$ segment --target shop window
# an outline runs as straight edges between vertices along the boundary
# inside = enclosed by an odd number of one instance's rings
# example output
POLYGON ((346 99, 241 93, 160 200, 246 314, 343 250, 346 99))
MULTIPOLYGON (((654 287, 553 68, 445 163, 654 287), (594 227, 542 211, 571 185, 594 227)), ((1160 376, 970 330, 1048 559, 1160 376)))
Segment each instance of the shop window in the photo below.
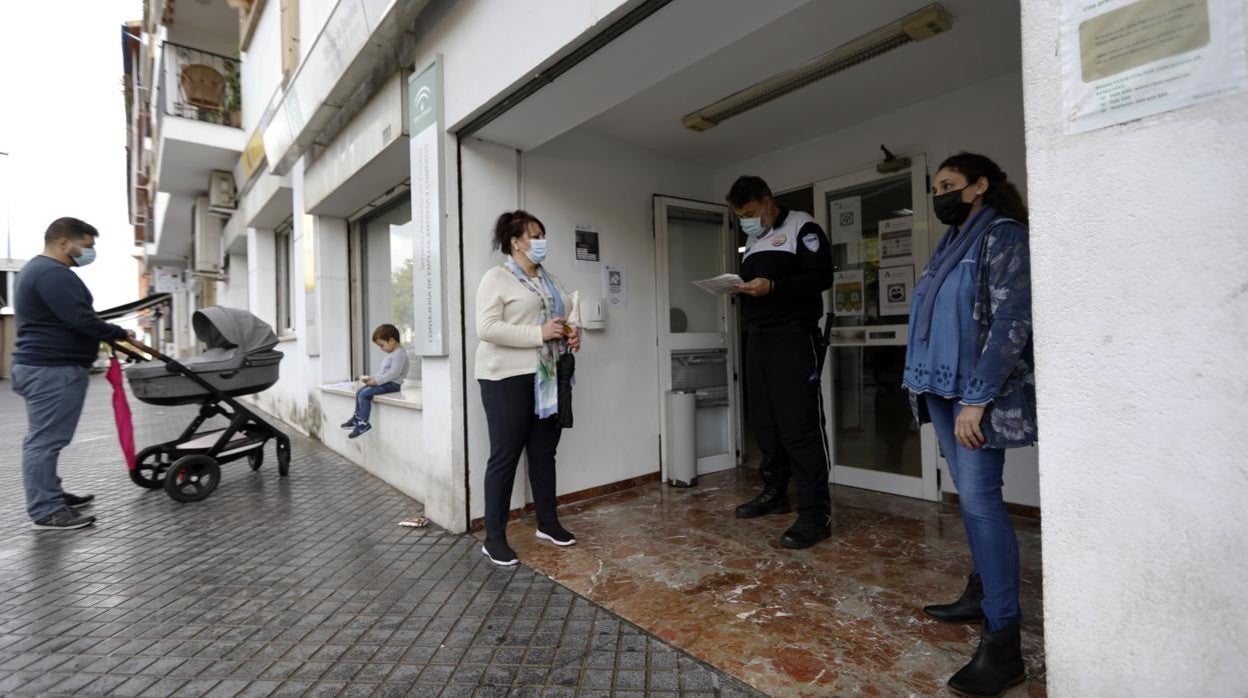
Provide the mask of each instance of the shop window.
POLYGON ((293 305, 292 300, 291 267, 292 245, 290 219, 276 230, 274 235, 275 247, 276 314, 277 330, 279 336, 287 336, 294 333, 293 305))
POLYGON ((353 246, 352 277, 352 377, 374 373, 379 367, 384 354, 371 340, 373 329, 387 322, 398 329, 403 350, 409 354, 409 368, 405 384, 418 384, 420 379, 420 361, 413 351, 415 312, 415 300, 413 283, 414 237, 411 230, 403 225, 411 221, 411 204, 407 196, 400 196, 398 200, 373 212, 352 226, 353 246))

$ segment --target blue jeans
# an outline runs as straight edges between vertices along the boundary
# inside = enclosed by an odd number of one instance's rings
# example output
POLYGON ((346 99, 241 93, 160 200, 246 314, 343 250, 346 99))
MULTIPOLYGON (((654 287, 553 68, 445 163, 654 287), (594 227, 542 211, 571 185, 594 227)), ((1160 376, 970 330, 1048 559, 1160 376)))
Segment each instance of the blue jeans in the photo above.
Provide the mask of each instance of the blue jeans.
POLYGON ((371 413, 372 400, 374 396, 384 394, 400 391, 401 387, 397 382, 389 382, 376 386, 366 386, 357 391, 356 396, 356 408, 354 416, 358 421, 368 423, 371 413))
POLYGON ((88 368, 74 365, 56 366, 39 366, 15 364, 12 370, 13 391, 25 399, 28 428, 23 444, 22 462, 27 511, 32 520, 39 520, 65 507, 64 496, 57 470, 60 451, 71 442, 84 406, 89 376, 88 368))
POLYGON ((975 573, 981 576, 984 592, 982 606, 988 632, 994 632, 1020 620, 1019 593, 1019 550, 1014 528, 1006 510, 1002 492, 1005 455, 1003 450, 985 449, 969 450, 959 444, 954 435, 954 423, 962 408, 957 402, 930 395, 924 395, 934 427, 958 493, 964 528, 972 556, 975 573))

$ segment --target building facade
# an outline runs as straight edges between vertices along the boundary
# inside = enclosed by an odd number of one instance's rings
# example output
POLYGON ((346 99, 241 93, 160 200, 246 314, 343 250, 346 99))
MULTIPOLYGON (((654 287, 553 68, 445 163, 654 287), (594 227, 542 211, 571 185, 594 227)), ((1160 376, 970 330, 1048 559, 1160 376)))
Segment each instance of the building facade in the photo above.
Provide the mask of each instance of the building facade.
MULTIPOLYGON (((823 381, 836 483, 936 501, 955 495, 931 433, 912 424, 899 385, 905 342, 905 275, 919 270, 942 232, 930 207, 928 177, 943 158, 966 149, 993 157, 1026 194, 1030 206, 1041 447, 1010 452, 1006 500, 1043 513, 1048 686, 1058 695, 1158 694, 1227 688, 1246 643, 1235 629, 1248 620, 1231 594, 1246 569, 1243 457, 1248 376, 1236 359, 1248 346, 1247 242, 1229 206, 1248 192, 1248 95, 1241 92, 1082 134, 1064 129, 1059 41, 1063 3, 888 0, 864 8, 805 0, 551 0, 542 2, 379 0, 149 0, 129 45, 132 214, 154 291, 173 293, 169 312, 151 322, 152 339, 180 357, 195 351, 189 313, 215 303, 248 309, 276 328, 285 354, 280 382, 255 402, 425 505, 429 518, 455 532, 481 517, 488 436, 474 375, 475 290, 483 272, 503 260, 489 246, 493 221, 502 212, 523 207, 544 221, 552 244, 548 265, 580 294, 586 346, 578 361, 577 424, 560 445, 559 494, 568 501, 664 477, 668 429, 666 392, 694 388, 698 473, 750 464, 756 456, 743 397, 738 307, 688 283, 735 269, 739 234, 721 202, 738 174, 760 174, 789 208, 808 211, 828 230, 847 305, 828 297, 835 327, 823 381), (384 321, 398 325, 413 365, 401 392, 377 399, 373 433, 351 442, 338 427, 353 411, 352 380, 378 366, 370 330, 384 321), (1192 612, 1227 613, 1226 620, 1191 623, 1192 612)), ((1232 0, 1217 18, 1243 21, 1242 2, 1232 0)), ((518 476, 513 505, 526 505, 525 478, 518 476)))

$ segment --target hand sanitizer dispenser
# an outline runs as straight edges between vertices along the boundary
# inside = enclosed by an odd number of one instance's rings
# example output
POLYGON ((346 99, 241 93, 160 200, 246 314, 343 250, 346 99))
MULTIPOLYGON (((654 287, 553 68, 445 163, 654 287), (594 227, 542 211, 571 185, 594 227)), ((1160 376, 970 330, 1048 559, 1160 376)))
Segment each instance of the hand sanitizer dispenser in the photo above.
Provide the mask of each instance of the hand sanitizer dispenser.
POLYGON ((606 326, 606 302, 604 298, 587 296, 581 296, 579 300, 580 326, 587 330, 603 330, 606 326))

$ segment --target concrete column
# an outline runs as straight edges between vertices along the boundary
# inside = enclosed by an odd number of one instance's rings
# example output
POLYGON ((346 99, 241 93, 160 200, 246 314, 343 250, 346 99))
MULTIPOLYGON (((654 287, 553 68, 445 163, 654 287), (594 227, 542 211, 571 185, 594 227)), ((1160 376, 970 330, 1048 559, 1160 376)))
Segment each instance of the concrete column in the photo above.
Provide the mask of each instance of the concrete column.
POLYGON ((277 310, 277 278, 275 236, 271 230, 247 229, 247 268, 248 274, 247 293, 249 310, 280 332, 283 328, 278 327, 276 314, 277 310))
POLYGON ((1054 696, 1155 696, 1244 694, 1243 661, 1248 652, 1248 607, 1242 595, 1248 570, 1248 458, 1245 454, 1248 397, 1248 243, 1241 206, 1248 194, 1248 93, 1237 92, 1197 105, 1077 135, 1064 136, 1058 43, 1061 2, 1022 2, 1023 64, 1039 414, 1045 637, 1048 692, 1054 696))
POLYGON ((340 382, 351 378, 350 361, 350 316, 348 250, 348 225, 344 219, 315 216, 312 220, 316 248, 316 291, 318 306, 318 326, 320 353, 320 379, 322 383, 340 382))

